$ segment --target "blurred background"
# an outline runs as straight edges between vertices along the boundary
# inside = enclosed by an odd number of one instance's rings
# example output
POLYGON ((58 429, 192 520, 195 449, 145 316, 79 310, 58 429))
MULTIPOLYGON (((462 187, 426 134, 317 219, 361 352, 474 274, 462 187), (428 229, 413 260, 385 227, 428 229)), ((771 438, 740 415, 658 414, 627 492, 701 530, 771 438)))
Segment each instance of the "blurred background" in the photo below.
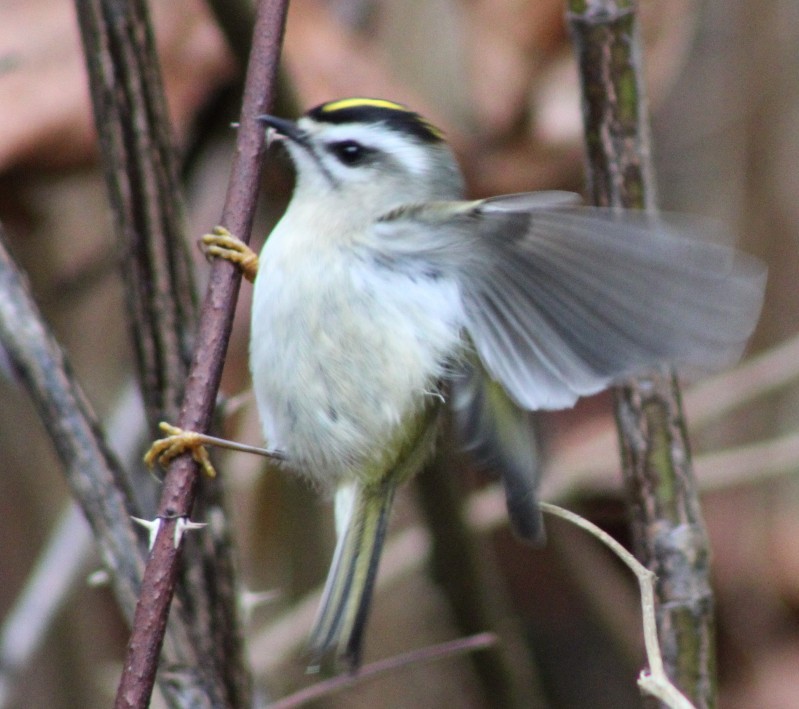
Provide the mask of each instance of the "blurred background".
MULTIPOLYGON (((641 8, 660 207, 707 216, 725 223, 729 241, 769 262, 769 281, 763 317, 739 369, 686 387, 686 408, 712 547, 718 623, 720 707, 799 707, 799 447, 798 436, 799 328, 799 4, 791 0, 647 0, 641 8)), ((444 128, 464 167, 472 197, 540 189, 583 190, 583 151, 577 76, 561 0, 296 0, 291 4, 285 41, 280 112, 298 111, 325 100, 352 95, 379 96, 407 103, 444 128)), ((121 434, 145 430, 134 393, 132 353, 106 193, 98 158, 73 4, 67 0, 1 0, 0 5, 0 220, 44 313, 67 350, 80 381, 128 465, 137 466, 145 438, 122 440, 121 434)), ((489 579, 493 623, 514 659, 509 670, 531 693, 531 706, 633 708, 642 704, 634 681, 644 662, 636 581, 593 539, 557 520, 548 521, 548 547, 529 550, 511 536, 492 482, 461 468, 452 472, 471 495, 467 506, 482 580, 489 579)), ((128 632, 107 589, 86 582, 99 563, 70 503, 57 460, 29 401, 0 359, 0 621, 8 618, 48 542, 63 544, 44 565, 60 603, 4 707, 106 707, 114 694, 128 632)), ((216 458, 228 484, 241 579, 251 592, 275 592, 247 615, 247 634, 256 678, 266 697, 278 698, 308 684, 302 649, 314 603, 301 601, 324 580, 333 546, 329 501, 299 481, 263 469, 260 459, 233 453, 216 458)), ((174 0, 151 5, 177 151, 182 155, 191 241, 218 222, 224 197, 240 100, 241 67, 202 0, 174 0)), ((463 635, 429 557, 430 543, 418 501, 421 487, 410 485, 399 499, 366 640, 366 662, 463 635)), ((576 509, 627 543, 626 518, 608 395, 581 402, 575 410, 540 417, 547 458, 544 498, 576 509)), ((497 706, 468 656, 404 669, 348 690, 323 706, 377 707, 497 706)), ((223 428, 225 437, 261 444, 246 363, 250 288, 244 284, 222 389, 235 405, 223 428)), ((260 245, 291 194, 286 161, 276 157, 267 167, 254 243, 260 245)), ((208 267, 198 249, 192 248, 201 289, 208 267)), ((22 628, 43 619, 34 607, 22 628)))

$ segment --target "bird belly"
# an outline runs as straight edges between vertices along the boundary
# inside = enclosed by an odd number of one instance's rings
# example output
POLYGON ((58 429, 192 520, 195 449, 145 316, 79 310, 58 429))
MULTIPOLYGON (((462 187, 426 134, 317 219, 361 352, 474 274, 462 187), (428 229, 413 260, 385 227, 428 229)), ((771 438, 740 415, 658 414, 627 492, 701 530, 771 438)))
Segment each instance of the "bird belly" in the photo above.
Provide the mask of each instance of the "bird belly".
POLYGON ((425 426, 434 419, 430 412, 441 402, 438 384, 448 364, 460 349, 460 300, 453 284, 410 279, 406 275, 387 272, 356 259, 316 253, 301 264, 292 263, 290 271, 278 256, 271 261, 266 248, 255 287, 252 322, 251 367, 256 398, 267 444, 284 452, 292 465, 320 483, 332 486, 348 476, 372 481, 414 450, 425 426))

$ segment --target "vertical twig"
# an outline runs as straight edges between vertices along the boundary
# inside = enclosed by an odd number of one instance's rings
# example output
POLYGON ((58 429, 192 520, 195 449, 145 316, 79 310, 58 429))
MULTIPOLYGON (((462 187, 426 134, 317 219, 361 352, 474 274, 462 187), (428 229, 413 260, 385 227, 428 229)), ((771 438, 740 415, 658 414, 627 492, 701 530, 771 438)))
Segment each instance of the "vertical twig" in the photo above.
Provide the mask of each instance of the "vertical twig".
POLYGON ((157 434, 156 422, 175 417, 181 402, 197 314, 194 288, 184 234, 184 207, 163 88, 147 10, 143 0, 75 0, 89 77, 94 116, 101 146, 104 170, 119 242, 136 358, 142 386, 148 420, 157 434))
MULTIPOLYGON (((147 705, 152 689, 165 627, 179 567, 179 545, 174 544, 177 522, 189 518, 196 495, 198 468, 189 455, 183 455, 173 461, 167 473, 158 513, 159 529, 145 572, 124 668, 116 699, 116 707, 143 707, 147 705)), ((252 54, 249 65, 235 156, 221 223, 244 240, 248 239, 251 228, 259 181, 264 135, 256 120, 257 116, 267 110, 273 98, 274 84, 288 0, 262 0, 258 6, 252 54)), ((240 273, 232 264, 217 259, 212 266, 209 284, 201 312, 200 326, 178 426, 185 429, 207 431, 210 424, 237 298, 240 273)))
MULTIPOLYGON (((714 707, 716 693, 713 600, 709 579, 709 546, 693 473, 678 384, 673 373, 663 371, 631 382, 615 391, 615 409, 621 445, 624 473, 630 493, 636 551, 657 577, 658 623, 665 666, 670 677, 700 707, 714 707)), ((582 84, 590 194, 595 204, 616 207, 653 209, 656 201, 650 156, 650 139, 643 84, 642 49, 632 0, 570 0, 568 17, 576 48, 582 84)))
MULTIPOLYGON (((135 352, 149 424, 153 433, 158 420, 177 420, 191 355, 191 340, 196 329, 197 309, 184 225, 183 195, 150 22, 144 0, 76 0, 102 159, 118 240, 135 352)), ((216 698, 228 697, 233 704, 247 704, 250 688, 236 613, 236 588, 230 557, 229 527, 223 509, 220 480, 203 486, 204 517, 217 520, 202 537, 189 538, 185 552, 190 562, 184 566, 178 591, 187 624, 193 634, 192 645, 200 663, 203 691, 216 698)), ((172 665, 171 678, 190 676, 191 670, 172 665)), ((138 516, 152 516, 156 505, 136 512, 138 516)), ((142 478, 140 485, 149 484, 149 478, 142 478)))

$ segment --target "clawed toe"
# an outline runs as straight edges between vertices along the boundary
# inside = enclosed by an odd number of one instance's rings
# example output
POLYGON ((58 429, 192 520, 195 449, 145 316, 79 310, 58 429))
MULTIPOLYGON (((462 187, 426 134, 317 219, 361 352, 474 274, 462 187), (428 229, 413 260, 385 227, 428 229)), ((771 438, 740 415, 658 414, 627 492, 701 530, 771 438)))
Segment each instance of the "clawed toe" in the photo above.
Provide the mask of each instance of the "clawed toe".
POLYGON ((213 256, 225 259, 238 266, 246 279, 253 283, 258 269, 258 255, 246 244, 222 226, 216 226, 212 232, 201 237, 201 246, 206 256, 213 256))
POLYGON ((192 457, 209 477, 215 477, 216 473, 205 446, 205 438, 202 434, 192 431, 186 431, 165 422, 161 422, 158 427, 168 435, 164 438, 155 440, 144 457, 144 461, 149 467, 153 467, 157 461, 164 468, 176 457, 189 451, 192 457))

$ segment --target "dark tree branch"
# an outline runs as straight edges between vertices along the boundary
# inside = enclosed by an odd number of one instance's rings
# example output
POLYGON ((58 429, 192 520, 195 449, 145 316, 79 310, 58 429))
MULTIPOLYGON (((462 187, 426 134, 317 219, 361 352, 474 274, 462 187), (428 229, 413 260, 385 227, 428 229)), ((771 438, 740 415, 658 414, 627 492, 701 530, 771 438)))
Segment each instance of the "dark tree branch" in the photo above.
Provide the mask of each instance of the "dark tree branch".
MULTIPOLYGON (((636 552, 657 576, 658 626, 666 670, 679 687, 700 707, 714 707, 716 693, 713 600, 709 579, 709 547, 692 466, 678 384, 673 373, 664 371, 631 382, 615 391, 615 409, 621 444, 624 474, 630 494, 636 552)), ((582 83, 590 193, 595 205, 652 209, 657 201, 650 156, 650 142, 646 103, 643 91, 642 50, 632 0, 569 0, 569 20, 577 53, 582 83)))
POLYGON ((157 421, 176 417, 181 402, 197 314, 196 300, 184 233, 184 206, 159 69, 146 6, 141 0, 75 0, 90 82, 91 96, 121 256, 137 362, 142 383, 147 416, 155 435, 157 421))
MULTIPOLYGON (((173 461, 167 473, 158 513, 161 524, 146 568, 116 702, 116 707, 146 707, 151 693, 170 605, 177 579, 180 555, 174 542, 177 520, 189 518, 197 492, 199 471, 190 456, 184 454, 173 461)), ((262 0, 258 6, 252 54, 250 60, 235 155, 221 223, 246 241, 251 229, 259 182, 264 135, 255 118, 271 105, 288 0, 262 0)), ((201 312, 200 325, 178 425, 182 428, 206 432, 210 425, 237 298, 241 274, 231 263, 217 259, 212 266, 209 284, 201 312)))

